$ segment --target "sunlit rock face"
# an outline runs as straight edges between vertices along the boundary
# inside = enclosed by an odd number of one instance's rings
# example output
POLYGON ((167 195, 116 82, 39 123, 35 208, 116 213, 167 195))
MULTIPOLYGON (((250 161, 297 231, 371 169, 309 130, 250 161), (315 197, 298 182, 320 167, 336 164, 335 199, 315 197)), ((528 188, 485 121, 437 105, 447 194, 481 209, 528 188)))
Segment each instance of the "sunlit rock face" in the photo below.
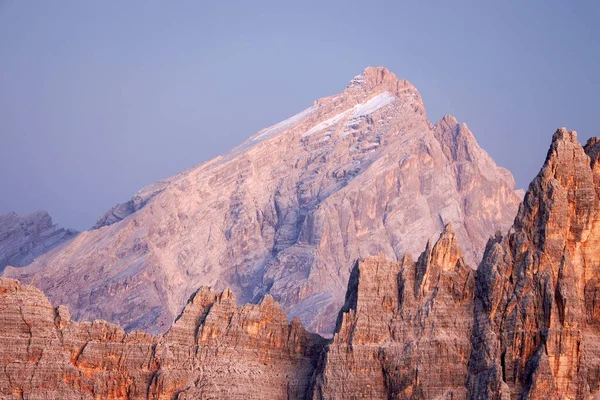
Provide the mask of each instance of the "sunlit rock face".
POLYGON ((5 399, 293 399, 303 399, 307 393, 318 355, 325 340, 306 331, 298 320, 288 323, 287 316, 269 295, 259 304, 236 307, 234 294, 229 289, 218 294, 208 288, 202 288, 196 292, 170 330, 164 335, 152 335, 139 331, 125 333, 121 327, 102 321, 74 323, 65 307, 52 307, 46 297, 37 289, 10 279, 0 278, 0 398, 5 399))
POLYGON ((600 140, 592 138, 584 147, 578 143, 575 132, 562 129, 556 131, 544 166, 529 187, 513 225, 504 237, 499 233, 489 239, 482 262, 477 270, 469 266, 453 224, 446 224, 436 240, 428 241, 415 261, 410 253, 395 261, 382 254, 357 260, 350 272, 343 304, 336 319, 333 338, 329 340, 305 330, 299 319, 290 320, 271 295, 265 295, 258 304, 238 305, 234 292, 203 287, 195 291, 166 333, 153 335, 139 331, 129 332, 105 321, 73 322, 65 306, 53 307, 40 290, 12 279, 0 278, 0 397, 9 399, 38 398, 91 399, 360 399, 594 399, 600 396, 600 140))
POLYGON ((381 399, 409 399, 466 398, 465 382, 468 374, 467 366, 471 350, 470 341, 473 321, 474 271, 466 264, 452 228, 448 225, 434 246, 430 244, 415 263, 409 255, 399 262, 392 262, 382 257, 370 257, 357 263, 351 275, 345 304, 339 316, 335 335, 322 357, 313 386, 312 399, 347 399, 358 398, 381 399))
POLYGON ((9 268, 4 274, 41 288, 55 304, 67 304, 78 321, 100 318, 122 325, 127 331, 141 327, 151 332, 165 332, 190 295, 201 285, 232 289, 240 303, 259 302, 267 293, 280 303, 291 318, 299 317, 311 332, 333 333, 337 314, 343 303, 350 272, 355 260, 380 253, 397 262, 406 252, 417 257, 430 239, 436 239, 447 223, 451 223, 463 248, 466 264, 477 267, 488 237, 497 231, 506 232, 512 223, 521 199, 510 173, 497 165, 477 144, 467 126, 448 115, 435 125, 426 118, 424 105, 416 88, 384 68, 369 68, 353 79, 342 93, 315 101, 313 106, 287 120, 263 130, 224 155, 139 191, 129 202, 119 205, 100 217, 94 229, 83 233, 59 251, 46 254, 24 269, 9 268))
POLYGON ((545 164, 530 186, 512 228, 505 237, 498 237, 490 241, 481 265, 477 271, 473 347, 469 368, 471 375, 468 382, 471 398, 583 399, 600 395, 600 168, 598 161, 599 147, 598 138, 590 139, 585 147, 580 146, 575 132, 562 128, 555 133, 545 164))

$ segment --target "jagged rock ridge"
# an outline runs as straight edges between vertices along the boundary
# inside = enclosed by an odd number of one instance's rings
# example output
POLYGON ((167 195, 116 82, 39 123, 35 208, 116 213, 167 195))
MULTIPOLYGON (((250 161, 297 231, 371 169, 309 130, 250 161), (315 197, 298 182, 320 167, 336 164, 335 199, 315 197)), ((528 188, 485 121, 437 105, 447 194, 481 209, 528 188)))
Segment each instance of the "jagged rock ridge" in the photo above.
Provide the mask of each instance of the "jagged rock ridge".
POLYGON ((426 399, 443 398, 461 399, 466 397, 465 381, 468 373, 467 366, 471 349, 470 339, 473 317, 474 271, 466 265, 452 228, 448 225, 434 246, 429 243, 416 263, 408 254, 401 262, 392 262, 383 258, 369 258, 356 264, 350 278, 345 304, 339 316, 335 335, 332 343, 328 345, 319 366, 313 388, 313 399, 341 399, 362 398, 377 399, 422 398, 426 399))
POLYGON ((236 307, 234 294, 229 289, 219 294, 208 288, 201 288, 192 298, 170 330, 162 336, 155 336, 139 331, 125 333, 121 327, 100 321, 78 323, 71 321, 68 310, 62 306, 54 308, 39 290, 31 286, 20 285, 18 281, 0 278, 0 398, 5 399, 179 399, 302 399, 306 395, 319 351, 325 342, 317 335, 306 332, 297 318, 290 325, 282 309, 268 295, 260 304, 236 307))
POLYGON ((463 247, 466 262, 475 266, 483 253, 486 238, 497 230, 508 231, 521 198, 510 173, 496 164, 478 145, 468 128, 449 115, 433 126, 427 118, 421 98, 415 87, 383 68, 369 68, 355 78, 342 93, 317 100, 312 107, 289 119, 260 132, 229 153, 140 191, 131 201, 115 207, 99 219, 95 229, 83 233, 62 250, 43 257, 24 269, 10 269, 4 274, 41 288, 53 302, 68 305, 77 320, 101 318, 122 324, 126 329, 143 328, 153 332, 165 332, 191 293, 201 285, 233 289, 240 302, 256 302, 270 293, 292 317, 299 317, 314 332, 332 333, 338 309, 342 306, 350 269, 356 259, 381 253, 396 261, 406 253, 418 255, 429 239, 437 237, 445 224, 451 222, 463 247))
POLYGON ((46 211, 38 211, 27 215, 20 215, 15 213, 11 213, 0 215, 0 273, 7 266, 21 267, 30 264, 34 259, 51 250, 60 244, 76 236, 78 232, 74 230, 61 228, 52 222, 52 219, 46 211))
POLYGON ((204 286, 196 292, 166 334, 153 336, 138 330, 126 334, 122 328, 104 321, 73 322, 66 307, 53 307, 39 289, 0 277, 0 397, 8 399, 33 398, 89 399, 275 399, 416 398, 442 396, 464 397, 472 313, 474 271, 464 263, 463 255, 451 227, 447 226, 434 246, 429 244, 416 263, 407 255, 399 264, 378 256, 359 261, 353 269, 344 306, 339 315, 335 337, 331 343, 316 334, 307 333, 297 318, 289 324, 285 313, 268 294, 258 305, 237 306, 234 294, 228 288, 219 294, 204 286), (447 357, 448 365, 439 369, 439 355, 447 357))
POLYGON ((154 336, 139 331, 129 332, 103 321, 72 323, 65 307, 53 308, 38 289, 0 278, 0 394, 5 398, 158 398, 197 399, 209 398, 340 399, 595 399, 600 395, 600 253, 598 224, 600 220, 600 139, 593 138, 582 148, 573 132, 562 129, 555 133, 544 167, 531 184, 509 234, 489 239, 482 263, 476 271, 467 266, 456 233, 448 224, 434 245, 430 241, 415 263, 409 253, 396 263, 381 256, 364 258, 353 267, 343 307, 338 315, 334 338, 330 341, 306 332, 297 318, 290 325, 285 314, 269 295, 259 305, 237 306, 233 292, 226 290, 219 294, 205 287, 196 292, 167 334, 154 336))
POLYGON ((555 133, 545 164, 530 186, 513 226, 507 235, 490 240, 477 275, 472 357, 469 364, 470 376, 468 384, 472 399, 584 399, 600 397, 600 167, 598 163, 599 141, 594 137, 583 148, 577 140, 576 133, 562 128, 555 133))

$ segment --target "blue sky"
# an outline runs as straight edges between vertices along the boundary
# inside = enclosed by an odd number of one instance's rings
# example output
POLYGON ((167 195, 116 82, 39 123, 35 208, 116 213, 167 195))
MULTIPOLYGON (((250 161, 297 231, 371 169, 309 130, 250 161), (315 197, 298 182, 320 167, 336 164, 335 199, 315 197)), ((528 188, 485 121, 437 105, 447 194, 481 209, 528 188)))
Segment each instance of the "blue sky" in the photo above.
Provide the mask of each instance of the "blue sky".
POLYGON ((52 2, 17 0, 0 0, 0 212, 47 209, 59 224, 80 229, 89 228, 103 211, 125 200, 146 184, 165 178, 226 151, 260 129, 288 117, 311 105, 315 99, 342 91, 349 80, 368 65, 383 65, 414 84, 423 96, 429 118, 434 122, 448 112, 469 125, 479 142, 499 164, 512 170, 519 187, 526 187, 542 165, 553 131, 562 125, 578 131, 580 140, 600 134, 595 118, 600 90, 600 7, 597 2, 527 1, 468 2, 426 1, 253 2, 66 1, 52 2))

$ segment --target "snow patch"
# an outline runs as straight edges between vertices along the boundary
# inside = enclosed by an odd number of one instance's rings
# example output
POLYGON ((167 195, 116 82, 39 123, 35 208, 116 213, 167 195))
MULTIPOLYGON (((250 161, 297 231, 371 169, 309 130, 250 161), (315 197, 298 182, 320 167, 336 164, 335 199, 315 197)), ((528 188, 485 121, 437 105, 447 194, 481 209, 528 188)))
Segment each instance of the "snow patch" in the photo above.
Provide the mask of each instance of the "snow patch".
POLYGON ((297 114, 291 117, 268 128, 259 131, 256 135, 251 138, 252 141, 264 140, 279 133, 284 130, 288 129, 300 121, 314 112, 318 108, 313 106, 313 107, 308 108, 297 114))
POLYGON ((385 106, 395 101, 396 97, 388 92, 384 92, 363 103, 359 104, 354 107, 354 111, 351 118, 357 118, 362 117, 368 115, 385 106))
POLYGON ((331 127, 336 124, 350 113, 353 110, 351 109, 338 114, 331 118, 318 124, 302 135, 304 137, 306 137, 318 132, 319 132, 331 127))
POLYGON ((349 83, 348 86, 348 88, 350 88, 361 85, 364 81, 364 75, 361 73, 353 78, 349 83))
POLYGON ((263 129, 239 145, 223 155, 216 165, 220 165, 231 160, 238 155, 248 151, 261 142, 280 133, 285 130, 291 128, 298 123, 316 111, 320 106, 312 106, 293 116, 268 128, 263 129))
POLYGON ((350 117, 346 125, 346 128, 350 128, 354 125, 358 124, 362 118, 392 103, 396 100, 395 96, 388 92, 384 92, 363 103, 357 104, 352 108, 334 116, 331 118, 318 124, 303 134, 302 136, 305 137, 332 127, 344 118, 350 114, 350 117))

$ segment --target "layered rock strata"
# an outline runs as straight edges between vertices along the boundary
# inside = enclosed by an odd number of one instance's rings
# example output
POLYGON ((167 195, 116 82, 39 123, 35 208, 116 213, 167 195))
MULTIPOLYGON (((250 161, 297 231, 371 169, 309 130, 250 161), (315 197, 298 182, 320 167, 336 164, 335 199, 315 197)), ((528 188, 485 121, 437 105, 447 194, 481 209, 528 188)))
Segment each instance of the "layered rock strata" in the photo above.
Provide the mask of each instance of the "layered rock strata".
POLYGON ((356 264, 350 278, 345 304, 339 315, 334 338, 321 359, 313 386, 313 399, 349 399, 356 398, 379 399, 420 399, 449 398, 458 399, 466 397, 467 364, 471 349, 470 341, 473 317, 474 271, 466 265, 455 235, 448 225, 435 245, 429 245, 416 262, 408 255, 400 262, 392 262, 382 257, 366 259, 356 264))
POLYGON ((357 263, 352 271, 344 308, 340 313, 334 340, 326 347, 326 339, 305 331, 297 318, 288 324, 286 315, 269 295, 258 305, 236 306, 235 295, 228 289, 219 294, 208 288, 198 289, 166 335, 150 335, 137 330, 126 334, 122 328, 103 321, 72 322, 65 306, 53 307, 38 289, 7 279, 0 279, 0 393, 1 398, 188 399, 255 399, 434 398, 439 397, 462 398, 466 396, 465 382, 470 351, 474 271, 466 265, 452 229, 448 225, 435 245, 428 245, 416 263, 409 254, 400 262, 392 262, 381 256, 368 258, 357 263))
POLYGON ((576 133, 562 128, 555 133, 544 166, 531 184, 512 228, 504 238, 499 236, 489 241, 481 266, 477 271, 472 355, 469 365, 470 375, 468 385, 471 399, 579 399, 598 398, 600 393, 600 167, 598 160, 600 146, 597 138, 591 139, 584 148, 577 141, 576 133))
POLYGON ((316 358, 325 341, 316 335, 307 333, 297 319, 288 324, 286 315, 270 296, 259 304, 236 307, 234 294, 228 289, 219 294, 208 288, 202 288, 196 292, 170 330, 165 335, 151 335, 138 331, 126 333, 121 327, 102 321, 73 323, 66 307, 52 307, 46 297, 37 289, 9 279, 0 278, 0 399, 248 399, 302 399, 306 395, 316 358))
POLYGON ((202 288, 195 293, 167 333, 153 336, 139 331, 128 332, 104 321, 72 322, 66 307, 53 307, 39 290, 10 279, 0 279, 0 397, 10 399, 34 398, 97 399, 359 399, 596 399, 600 392, 600 139, 590 139, 584 147, 578 143, 575 132, 559 129, 555 134, 544 166, 530 186, 512 227, 505 237, 498 233, 488 241, 483 261, 476 271, 467 266, 455 231, 447 224, 435 244, 430 243, 415 262, 409 253, 396 263, 382 256, 370 257, 357 262, 351 272, 343 307, 339 313, 332 341, 306 331, 297 318, 289 324, 285 313, 269 295, 256 305, 237 306, 233 291, 202 288))

